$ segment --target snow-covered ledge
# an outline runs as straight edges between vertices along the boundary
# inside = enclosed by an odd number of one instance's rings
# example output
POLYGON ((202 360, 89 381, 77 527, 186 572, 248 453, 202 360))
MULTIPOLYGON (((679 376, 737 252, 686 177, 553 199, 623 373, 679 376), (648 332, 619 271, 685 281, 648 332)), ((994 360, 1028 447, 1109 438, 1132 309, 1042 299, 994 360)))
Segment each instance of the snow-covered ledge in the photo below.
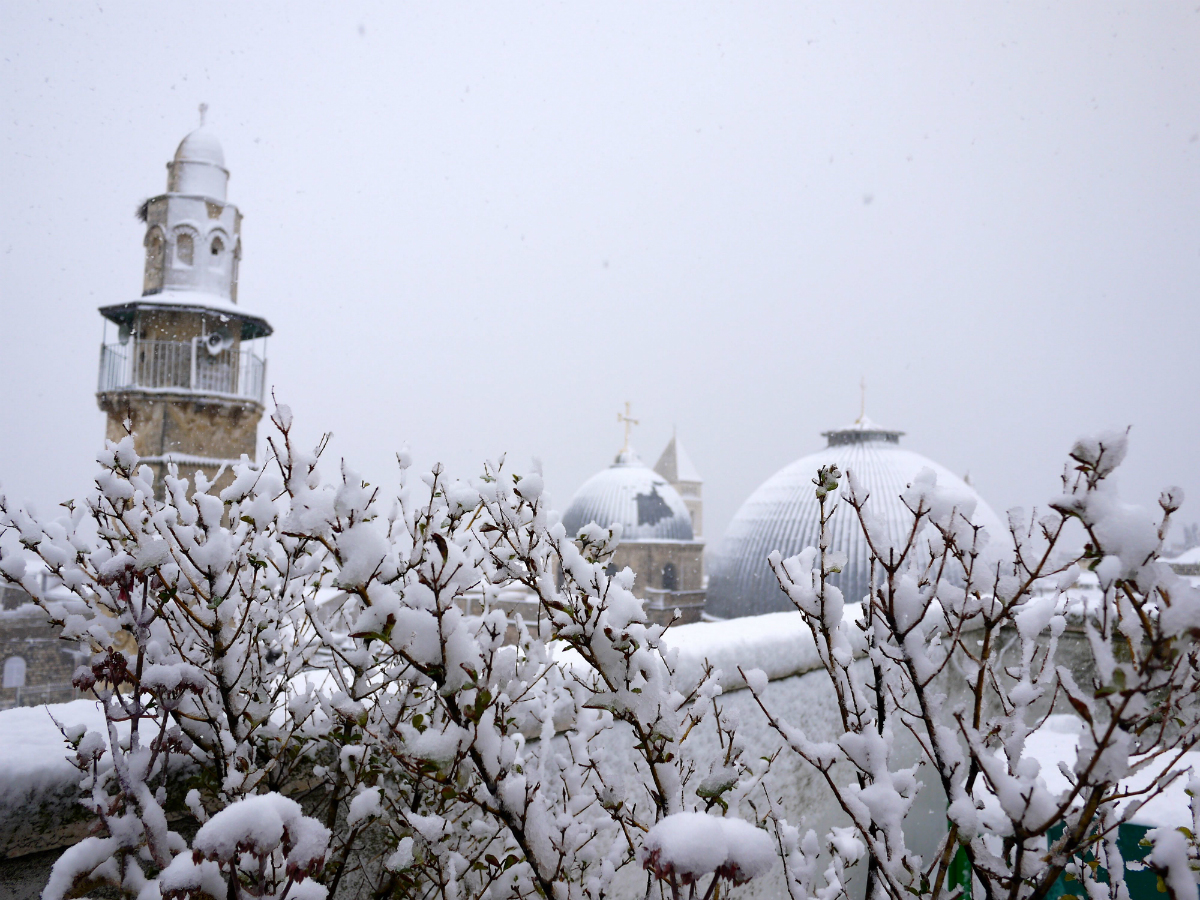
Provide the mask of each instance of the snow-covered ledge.
POLYGON ((79 803, 81 774, 67 759, 67 747, 55 721, 67 727, 82 725, 92 730, 105 731, 104 717, 95 701, 77 700, 68 703, 14 708, 0 712, 0 856, 13 857, 75 843, 87 834, 91 817, 79 803))
MULTIPOLYGON (((799 612, 780 612, 742 618, 675 626, 668 630, 663 642, 671 649, 679 652, 675 662, 684 681, 699 676, 706 662, 721 672, 720 683, 725 692, 747 687, 738 670, 761 669, 773 681, 809 672, 821 666, 812 634, 799 612)), ((847 604, 846 615, 855 619, 860 613, 860 604, 847 604)))
MULTIPOLYGON (((765 752, 772 752, 778 740, 759 714, 737 670, 761 669, 772 683, 765 698, 773 709, 820 740, 836 734, 836 708, 810 632, 797 612, 715 622, 706 622, 670 628, 664 640, 684 680, 700 673, 705 662, 722 671, 721 680, 731 710, 741 718, 744 738, 765 752)), ((74 843, 86 834, 88 816, 78 803, 80 775, 66 759, 67 751, 54 719, 67 727, 80 725, 102 731, 104 718, 92 701, 80 700, 65 704, 0 711, 0 857, 17 857, 74 843)), ((776 763, 779 784, 786 788, 785 808, 804 811, 811 826, 839 823, 837 811, 812 773, 792 754, 785 754, 776 763)), ((1073 760, 1078 735, 1069 716, 1054 716, 1048 726, 1029 738, 1027 745, 1049 781, 1057 777, 1057 762, 1073 760)), ((1178 779, 1164 796, 1139 811, 1133 821, 1149 825, 1188 824, 1187 793, 1189 778, 1178 779)), ((1192 753, 1185 762, 1200 773, 1200 753, 1192 753)), ((848 606, 847 615, 859 615, 858 605, 848 606)), ((696 735, 695 740, 717 740, 713 735, 696 735)), ((940 822, 940 809, 928 813, 940 822)))
MULTIPOLYGON (((104 718, 93 701, 79 700, 70 703, 0 710, 0 857, 12 857, 71 844, 85 836, 88 816, 78 804, 80 774, 67 760, 65 742, 54 720, 67 727, 83 725, 92 730, 104 731, 104 718)), ((727 692, 746 687, 737 669, 759 668, 773 681, 806 673, 820 666, 812 636, 798 612, 785 612, 734 620, 690 624, 670 628, 665 640, 685 680, 700 674, 706 661, 722 671, 720 682, 727 692)))

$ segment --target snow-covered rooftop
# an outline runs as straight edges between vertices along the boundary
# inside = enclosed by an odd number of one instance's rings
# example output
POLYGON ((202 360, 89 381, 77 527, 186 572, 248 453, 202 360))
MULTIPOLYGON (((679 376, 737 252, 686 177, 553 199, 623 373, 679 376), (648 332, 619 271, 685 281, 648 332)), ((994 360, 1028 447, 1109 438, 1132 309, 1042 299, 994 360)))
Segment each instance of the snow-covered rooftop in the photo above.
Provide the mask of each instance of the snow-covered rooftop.
MULTIPOLYGON (((744 687, 746 683, 738 672, 759 669, 772 681, 811 671, 821 665, 812 634, 799 612, 791 611, 722 621, 693 623, 671 627, 664 637, 664 644, 678 652, 677 664, 685 678, 698 676, 706 662, 723 673, 719 683, 727 690, 744 687)), ((846 614, 854 619, 861 615, 861 604, 848 605, 846 614)))
POLYGON ((620 522, 623 541, 656 540, 692 541, 694 537, 689 510, 679 494, 662 475, 646 467, 632 449, 626 449, 619 454, 613 464, 590 478, 576 491, 562 517, 562 521, 569 534, 574 534, 591 522, 606 528, 620 522))
POLYGON ((1170 564, 1181 565, 1189 565, 1200 564, 1200 545, 1187 550, 1175 557, 1170 559, 1162 560, 1170 564))
POLYGON ((199 162, 224 167, 225 161, 223 150, 219 141, 207 128, 201 127, 186 135, 179 145, 174 158, 174 162, 199 162))
POLYGON ((168 309, 215 313, 239 320, 242 324, 241 340, 248 340, 268 336, 274 331, 266 319, 222 296, 200 291, 171 290, 141 296, 135 300, 101 307, 99 311, 104 317, 117 324, 130 324, 139 310, 168 309))
MULTIPOLYGON (((1069 771, 1075 762, 1083 722, 1073 715, 1056 714, 1049 717, 1042 727, 1028 736, 1025 743, 1025 755, 1037 761, 1040 767, 1039 776, 1050 790, 1057 793, 1065 792, 1071 785, 1058 767, 1061 762, 1069 771)), ((1189 777, 1186 773, 1173 781, 1161 795, 1143 805, 1132 814, 1131 822, 1141 825, 1172 828, 1192 824, 1188 797, 1189 777)), ((1155 761, 1121 781, 1124 787, 1135 790, 1147 787, 1163 772, 1172 755, 1155 761)), ((1178 769, 1191 769, 1193 775, 1200 775, 1200 752, 1193 751, 1184 754, 1178 769)), ((1135 801, 1127 800, 1120 803, 1123 810, 1135 801)))
MULTIPOLYGON (((81 726, 104 733, 104 715, 95 701, 77 700, 68 703, 0 710, 0 854, 12 856, 80 840, 87 832, 87 816, 78 802, 80 773, 67 759, 67 746, 54 720, 67 727, 81 726)), ((128 734, 128 723, 121 723, 119 732, 128 734)))

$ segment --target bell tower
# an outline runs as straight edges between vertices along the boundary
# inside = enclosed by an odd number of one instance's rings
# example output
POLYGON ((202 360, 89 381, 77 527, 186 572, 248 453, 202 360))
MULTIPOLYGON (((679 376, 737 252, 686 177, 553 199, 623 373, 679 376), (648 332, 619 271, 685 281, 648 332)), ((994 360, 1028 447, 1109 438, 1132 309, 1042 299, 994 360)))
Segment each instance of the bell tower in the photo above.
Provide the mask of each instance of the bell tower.
MULTIPOLYGON (((237 279, 241 253, 239 209, 225 199, 229 175, 220 144, 203 126, 203 106, 201 128, 185 136, 168 165, 167 192, 149 199, 137 211, 146 226, 143 292, 138 299, 99 308, 106 325, 101 349, 97 402, 107 414, 107 438, 117 440, 124 436, 124 419, 131 420, 137 453, 155 469, 158 485, 170 461, 178 462, 182 476, 202 469, 210 480, 245 454, 255 458, 258 424, 262 415, 266 372, 265 339, 273 331, 267 321, 238 305, 237 279)), ((232 477, 228 467, 222 483, 232 477)))

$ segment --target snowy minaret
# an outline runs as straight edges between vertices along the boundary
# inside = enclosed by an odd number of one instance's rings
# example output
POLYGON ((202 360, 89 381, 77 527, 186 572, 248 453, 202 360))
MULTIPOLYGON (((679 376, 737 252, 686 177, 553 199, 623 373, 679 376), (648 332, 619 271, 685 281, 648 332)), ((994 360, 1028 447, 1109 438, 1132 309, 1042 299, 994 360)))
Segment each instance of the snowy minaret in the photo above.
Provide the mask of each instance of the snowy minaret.
POLYGON ((159 482, 169 460, 179 463, 180 474, 189 478, 199 468, 210 478, 244 454, 254 459, 265 384, 265 339, 273 330, 266 320, 238 306, 237 287, 241 213, 225 199, 229 174, 220 144, 202 124, 201 128, 184 137, 168 167, 167 193, 147 199, 137 213, 146 226, 143 292, 141 298, 100 308, 106 322, 97 396, 100 407, 108 414, 107 437, 116 441, 125 435, 125 419, 131 422, 138 454, 156 469, 159 482), (110 340, 109 322, 116 326, 116 340, 110 340))

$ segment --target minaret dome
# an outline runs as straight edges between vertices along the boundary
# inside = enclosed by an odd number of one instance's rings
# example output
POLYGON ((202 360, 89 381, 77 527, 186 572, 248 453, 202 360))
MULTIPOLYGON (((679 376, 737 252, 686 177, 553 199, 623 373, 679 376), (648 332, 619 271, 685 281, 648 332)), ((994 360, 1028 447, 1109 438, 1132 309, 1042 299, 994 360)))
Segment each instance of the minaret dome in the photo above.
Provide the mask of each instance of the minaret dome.
POLYGON ((166 165, 169 172, 167 188, 168 193, 196 196, 224 202, 226 198, 229 173, 225 166, 224 154, 219 142, 206 128, 202 127, 187 135, 180 143, 173 160, 166 165))

